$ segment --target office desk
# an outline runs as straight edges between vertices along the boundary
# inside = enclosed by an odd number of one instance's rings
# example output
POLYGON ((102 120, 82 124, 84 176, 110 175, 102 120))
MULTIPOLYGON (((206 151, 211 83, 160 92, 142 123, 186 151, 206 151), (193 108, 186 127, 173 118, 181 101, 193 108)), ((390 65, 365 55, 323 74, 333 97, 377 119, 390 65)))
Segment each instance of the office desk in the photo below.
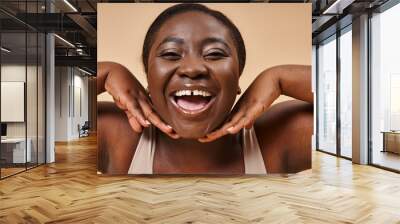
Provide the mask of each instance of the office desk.
POLYGON ((31 156, 32 158, 31 150, 32 141, 28 137, 25 143, 25 138, 8 138, 4 139, 1 139, 1 159, 6 161, 4 162, 7 163, 22 163, 31 162, 31 156), (26 149, 26 153, 25 150, 25 146, 26 142, 28 143, 26 149))

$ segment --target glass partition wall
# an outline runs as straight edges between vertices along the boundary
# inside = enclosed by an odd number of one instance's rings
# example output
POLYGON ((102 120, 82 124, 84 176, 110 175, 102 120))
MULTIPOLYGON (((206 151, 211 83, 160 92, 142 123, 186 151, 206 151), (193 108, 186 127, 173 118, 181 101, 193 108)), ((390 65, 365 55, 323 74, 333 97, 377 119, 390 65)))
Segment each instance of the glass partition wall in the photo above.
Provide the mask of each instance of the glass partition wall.
POLYGON ((317 48, 317 105, 318 109, 317 116, 317 150, 340 156, 349 159, 352 157, 352 148, 351 144, 352 140, 352 100, 352 45, 351 24, 332 36, 321 42, 317 48))
MULTIPOLYGON (((395 171, 400 173, 400 65, 398 57, 400 50, 400 32, 397 27, 400 20, 400 4, 396 1, 387 1, 386 3, 375 9, 369 18, 369 31, 368 35, 369 43, 369 60, 368 113, 369 118, 368 122, 369 142, 368 164, 395 171)), ((350 160, 352 156, 352 48, 352 29, 351 25, 336 33, 336 37, 331 37, 317 45, 317 102, 318 107, 317 120, 317 150, 327 152, 350 160)))
MULTIPOLYGON (((1 68, 0 79, 1 84, 0 87, 1 92, 0 103, 1 138, 0 151, 0 177, 1 179, 37 166, 41 164, 45 163, 45 35, 32 27, 17 20, 12 15, 6 14, 0 11, 0 19, 13 23, 12 28, 6 27, 7 23, 0 23, 4 25, 0 29, 0 41, 1 49, 0 64, 1 68)), ((39 9, 39 1, 31 2, 19 1, 18 6, 26 12, 34 12, 39 9)))
POLYGON ((371 164, 394 170, 400 171, 400 65, 399 61, 400 43, 400 33, 398 27, 400 19, 400 3, 382 12, 378 12, 372 16, 371 21, 371 76, 370 91, 371 89, 370 100, 370 138, 371 142, 370 155, 370 162, 371 164))
POLYGON ((337 133, 336 124, 336 68, 336 36, 332 36, 320 44, 317 51, 318 55, 318 69, 317 73, 318 77, 318 97, 317 95, 318 117, 317 121, 318 123, 318 149, 324 151, 335 154, 336 152, 336 131, 337 133))
POLYGON ((26 165, 31 155, 31 151, 26 149, 30 147, 30 143, 27 144, 26 137, 25 99, 26 89, 26 32, 12 33, 3 33, 1 35, 2 56, 1 57, 1 104, 0 108, 1 112, 2 135, 1 140, 1 177, 8 176, 22 171, 26 169, 26 165))
POLYGON ((341 31, 339 55, 340 79, 339 95, 340 107, 339 109, 340 113, 340 155, 348 158, 352 158, 352 38, 351 25, 341 31))

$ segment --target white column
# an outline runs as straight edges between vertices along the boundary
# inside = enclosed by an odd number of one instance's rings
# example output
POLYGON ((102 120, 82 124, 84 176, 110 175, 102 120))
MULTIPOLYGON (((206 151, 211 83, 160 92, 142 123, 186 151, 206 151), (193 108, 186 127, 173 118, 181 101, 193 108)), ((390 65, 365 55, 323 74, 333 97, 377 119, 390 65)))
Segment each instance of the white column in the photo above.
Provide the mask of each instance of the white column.
POLYGON ((54 143, 55 129, 55 54, 54 50, 55 46, 54 39, 54 35, 50 33, 46 35, 46 84, 46 139, 46 163, 51 163, 55 161, 55 147, 54 143))
POLYGON ((354 163, 363 164, 368 164, 368 16, 365 14, 353 20, 352 29, 353 32, 352 37, 352 58, 353 66, 352 93, 353 97, 352 102, 352 159, 354 163))

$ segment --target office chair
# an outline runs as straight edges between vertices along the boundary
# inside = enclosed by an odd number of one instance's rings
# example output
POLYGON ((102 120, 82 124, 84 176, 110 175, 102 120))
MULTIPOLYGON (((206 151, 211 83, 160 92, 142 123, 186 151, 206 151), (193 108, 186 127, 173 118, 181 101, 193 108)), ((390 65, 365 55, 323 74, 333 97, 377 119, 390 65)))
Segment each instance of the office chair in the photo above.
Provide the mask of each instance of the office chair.
POLYGON ((82 137, 87 137, 89 134, 90 126, 89 121, 85 121, 85 122, 80 128, 80 125, 78 124, 79 138, 82 137))

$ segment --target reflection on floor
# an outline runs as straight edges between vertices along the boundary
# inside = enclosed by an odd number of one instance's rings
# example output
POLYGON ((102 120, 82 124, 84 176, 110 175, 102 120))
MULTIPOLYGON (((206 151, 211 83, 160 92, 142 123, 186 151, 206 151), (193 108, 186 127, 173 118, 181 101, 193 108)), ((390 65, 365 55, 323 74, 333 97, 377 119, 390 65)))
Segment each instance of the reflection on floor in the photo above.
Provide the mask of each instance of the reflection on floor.
POLYGON ((29 169, 33 167, 37 166, 36 163, 29 163, 25 166, 25 164, 2 164, 3 166, 1 169, 1 178, 5 178, 5 177, 18 173, 26 170, 26 167, 29 169))
POLYGON ((395 153, 389 152, 383 152, 376 150, 378 151, 374 151, 373 158, 373 163, 381 166, 388 167, 392 169, 399 170, 400 172, 400 155, 395 153))
POLYGON ((1 177, 3 178, 14 174, 25 170, 25 166, 24 168, 1 168, 1 177))
POLYGON ((216 177, 194 176, 187 177, 171 176, 145 177, 101 176, 96 175, 96 146, 95 137, 82 139, 68 144, 57 144, 56 163, 42 166, 0 181, 0 223, 60 223, 224 223, 375 223, 399 223, 400 219, 400 192, 400 175, 370 166, 353 165, 350 161, 318 152, 313 152, 313 169, 292 175, 273 175, 265 177, 216 177))

